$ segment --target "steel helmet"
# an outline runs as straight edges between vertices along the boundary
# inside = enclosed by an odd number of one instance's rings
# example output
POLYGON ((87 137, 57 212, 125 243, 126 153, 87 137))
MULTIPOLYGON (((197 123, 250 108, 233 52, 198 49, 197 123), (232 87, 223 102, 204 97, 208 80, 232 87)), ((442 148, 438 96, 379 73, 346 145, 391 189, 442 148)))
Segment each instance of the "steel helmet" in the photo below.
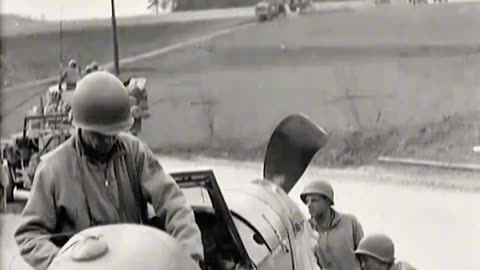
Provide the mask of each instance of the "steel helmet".
POLYGON ((90 67, 91 67, 93 71, 98 71, 99 70, 99 66, 98 66, 97 62, 93 61, 90 65, 90 67))
POLYGON ((395 258, 394 256, 395 250, 393 241, 386 235, 382 234, 374 234, 365 237, 361 240, 357 249, 355 252, 356 255, 366 255, 371 256, 383 262, 388 263, 394 262, 395 258))
POLYGON ((200 270, 199 266, 191 256, 186 252, 184 247, 171 236, 165 232, 149 226, 133 224, 112 224, 93 227, 83 230, 72 237, 61 249, 48 268, 48 270, 130 270, 134 269, 149 270, 156 270, 160 269, 171 270, 200 270))
POLYGON ((68 66, 71 67, 76 67, 77 65, 77 63, 75 59, 71 59, 69 62, 68 66))
POLYGON ((306 185, 300 195, 301 200, 305 203, 306 203, 306 196, 310 194, 317 194, 322 195, 326 197, 330 200, 331 205, 335 204, 334 203, 334 192, 333 188, 330 183, 324 180, 314 180, 306 185))
POLYGON ((92 65, 87 65, 85 69, 85 74, 88 74, 94 71, 92 67, 90 66, 92 65))
POLYGON ((77 83, 77 87, 73 94, 71 109, 73 116, 72 124, 76 127, 87 130, 96 132, 107 135, 113 135, 129 129, 133 125, 134 120, 130 112, 129 97, 126 89, 122 82, 117 77, 110 73, 103 71, 89 73, 77 83))

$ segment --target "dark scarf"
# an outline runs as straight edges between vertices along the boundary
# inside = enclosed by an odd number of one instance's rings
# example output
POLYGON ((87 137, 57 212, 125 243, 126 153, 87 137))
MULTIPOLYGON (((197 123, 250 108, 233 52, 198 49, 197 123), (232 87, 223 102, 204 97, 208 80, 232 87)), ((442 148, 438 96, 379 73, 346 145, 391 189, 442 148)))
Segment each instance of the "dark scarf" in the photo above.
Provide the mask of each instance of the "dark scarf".
POLYGON ((118 141, 115 143, 111 150, 107 153, 101 153, 93 148, 89 144, 85 143, 81 135, 81 131, 80 129, 78 135, 79 141, 79 142, 83 150, 83 152, 90 160, 95 161, 101 163, 105 163, 112 158, 112 157, 118 150, 118 141))

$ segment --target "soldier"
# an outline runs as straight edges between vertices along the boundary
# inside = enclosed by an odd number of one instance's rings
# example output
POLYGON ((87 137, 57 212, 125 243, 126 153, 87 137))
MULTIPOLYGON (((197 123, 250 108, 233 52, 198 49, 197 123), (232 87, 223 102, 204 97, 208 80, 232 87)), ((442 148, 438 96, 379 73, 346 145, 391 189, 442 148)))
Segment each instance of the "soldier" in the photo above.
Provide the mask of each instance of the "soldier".
POLYGON ((399 261, 395 261, 395 250, 393 241, 386 235, 382 234, 374 234, 365 237, 361 240, 357 249, 355 253, 359 258, 363 270, 415 270, 417 269, 405 262, 399 261))
POLYGON ((76 61, 72 58, 69 62, 67 69, 63 72, 59 82, 60 87, 65 81, 67 90, 74 89, 75 89, 77 81, 81 78, 81 73, 76 61))
POLYGON ((311 217, 309 221, 314 229, 319 232, 318 243, 316 249, 316 254, 319 265, 321 269, 336 270, 360 270, 360 263, 356 257, 354 252, 364 234, 363 229, 361 225, 355 216, 348 214, 340 213, 332 207, 334 204, 334 194, 333 187, 327 182, 323 180, 314 180, 305 186, 300 196, 301 199, 308 207, 311 217))
POLYGON ((166 173, 151 150, 140 140, 125 132, 132 126, 133 120, 130 110, 128 94, 122 82, 111 73, 100 71, 89 74, 79 81, 78 87, 73 94, 71 109, 73 119, 72 123, 77 129, 76 133, 54 150, 44 155, 35 173, 31 194, 22 213, 22 219, 15 236, 21 255, 27 263, 37 270, 46 270, 70 236, 92 226, 122 223, 135 223, 148 224, 147 202, 152 205, 163 229, 181 243, 186 252, 198 262, 203 260, 203 250, 200 230, 196 224, 194 214, 181 190, 173 178, 166 173))
POLYGON ((85 75, 87 75, 92 72, 99 71, 99 67, 97 63, 97 62, 94 61, 88 65, 87 66, 85 69, 85 75))
POLYGON ((142 115, 143 113, 141 108, 137 105, 137 101, 135 97, 131 96, 130 95, 129 100, 131 108, 131 112, 134 119, 134 122, 130 130, 131 133, 136 136, 141 132, 142 124, 142 115))
POLYGON ((91 73, 93 70, 91 66, 92 65, 87 65, 85 69, 84 74, 85 76, 91 73))
POLYGON ((93 61, 90 65, 90 66, 92 69, 92 71, 99 71, 99 67, 96 61, 93 61))
POLYGON ((59 89, 55 88, 50 88, 47 93, 47 103, 45 107, 45 114, 55 113, 61 111, 62 106, 61 101, 61 93, 59 89))

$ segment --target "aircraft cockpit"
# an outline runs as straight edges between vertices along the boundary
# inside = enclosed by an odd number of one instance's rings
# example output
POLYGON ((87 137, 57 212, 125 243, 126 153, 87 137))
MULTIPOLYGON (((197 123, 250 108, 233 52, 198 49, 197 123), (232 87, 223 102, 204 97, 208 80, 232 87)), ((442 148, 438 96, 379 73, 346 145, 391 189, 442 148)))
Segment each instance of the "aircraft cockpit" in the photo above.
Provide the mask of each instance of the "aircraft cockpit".
MULTIPOLYGON (((244 216, 229 209, 212 171, 194 171, 196 172, 176 173, 171 174, 180 186, 188 198, 193 210, 194 210, 196 221, 199 226, 202 233, 202 238, 204 249, 205 264, 204 269, 254 269, 255 265, 259 265, 263 261, 268 258, 272 251, 272 243, 265 239, 265 233, 260 231, 248 220, 244 216)), ((278 242, 277 236, 274 236, 274 241, 278 242)))

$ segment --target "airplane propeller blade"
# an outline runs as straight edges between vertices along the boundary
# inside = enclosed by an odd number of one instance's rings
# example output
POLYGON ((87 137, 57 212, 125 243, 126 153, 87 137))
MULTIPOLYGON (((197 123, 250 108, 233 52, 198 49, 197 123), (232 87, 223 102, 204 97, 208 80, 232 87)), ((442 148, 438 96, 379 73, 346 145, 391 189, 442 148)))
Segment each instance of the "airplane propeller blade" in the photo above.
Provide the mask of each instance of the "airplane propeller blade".
POLYGON ((323 129, 315 124, 306 116, 302 114, 295 114, 287 117, 276 127, 271 136, 266 150, 263 175, 264 179, 275 182, 278 185, 287 193, 291 190, 296 183, 301 177, 317 152, 327 144, 328 140, 328 135, 323 129))

